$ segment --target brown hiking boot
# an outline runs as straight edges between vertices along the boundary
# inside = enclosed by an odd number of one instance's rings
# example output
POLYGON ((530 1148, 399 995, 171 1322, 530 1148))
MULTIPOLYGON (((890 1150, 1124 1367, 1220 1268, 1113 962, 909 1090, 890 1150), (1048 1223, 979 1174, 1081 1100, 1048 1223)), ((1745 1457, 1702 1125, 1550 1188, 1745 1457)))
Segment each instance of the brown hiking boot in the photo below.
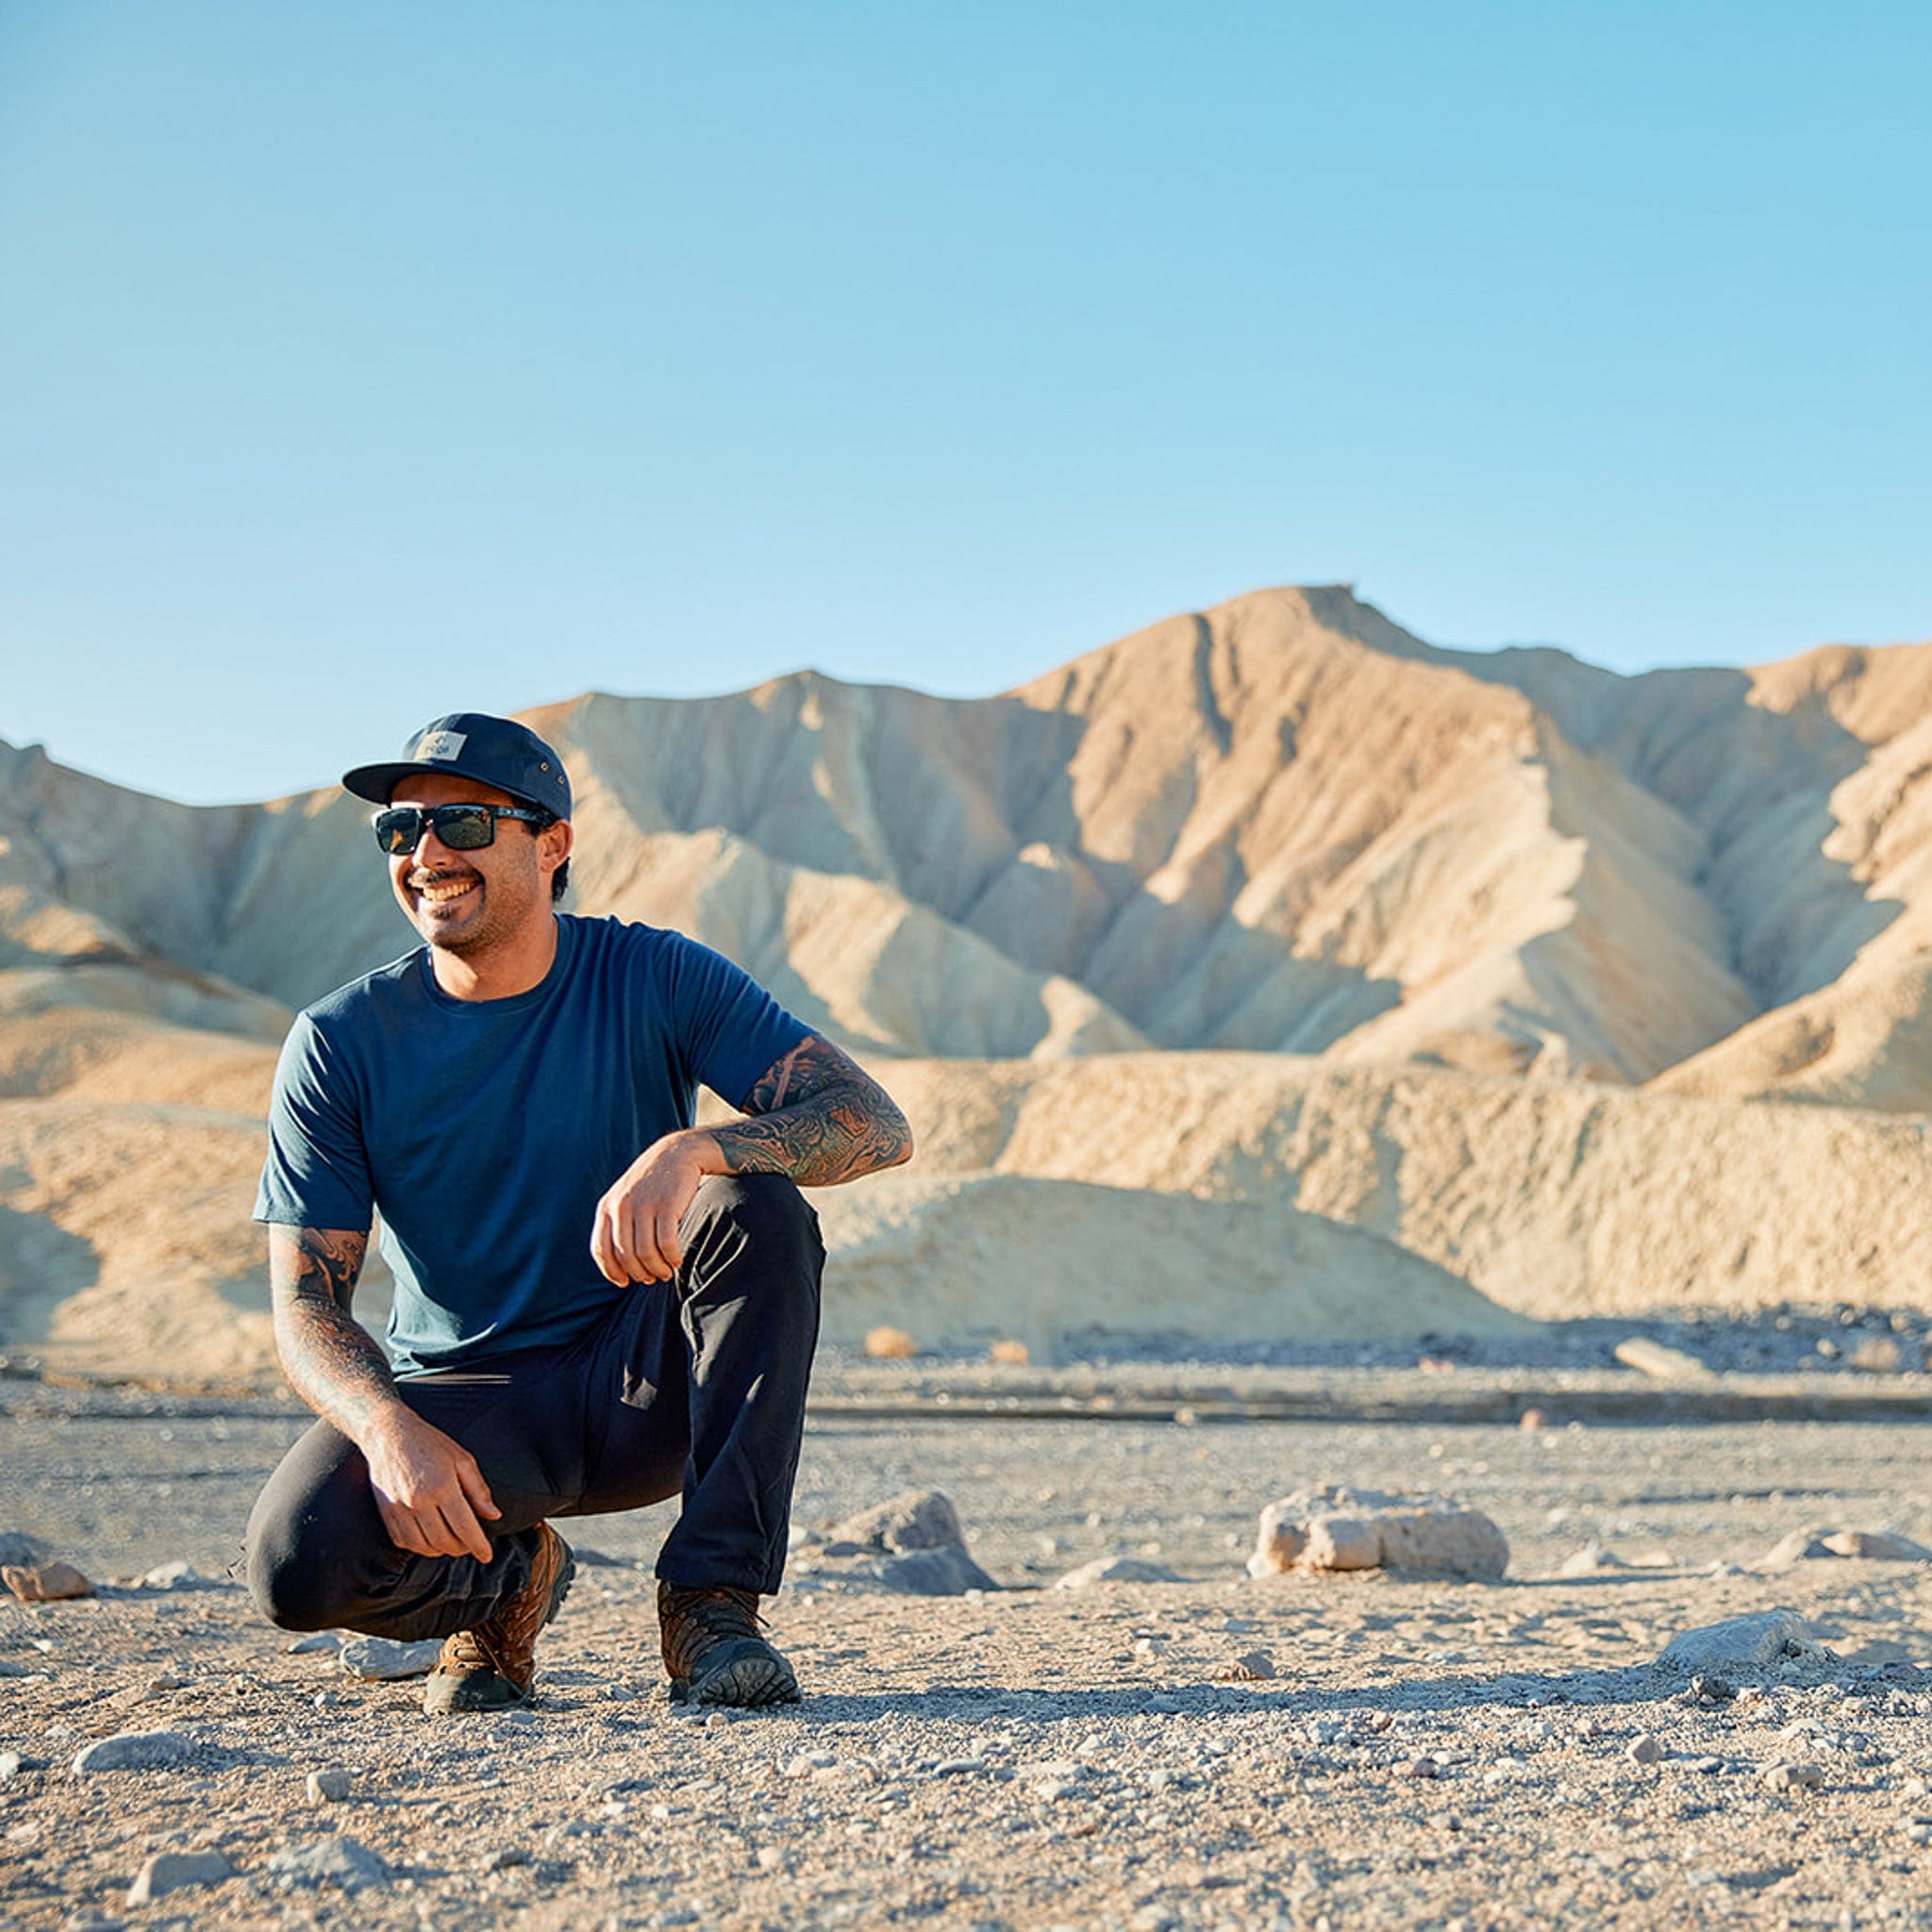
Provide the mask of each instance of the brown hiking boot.
POLYGON ((423 1708, 429 1714, 496 1710, 522 1703, 528 1697, 534 1674, 534 1653, 539 1635, 558 1612, 572 1584, 575 1565, 568 1545, 545 1522, 537 1524, 538 1541, 527 1582, 491 1617, 474 1628, 449 1636, 425 1687, 423 1708))
POLYGON ((659 1579, 658 1598, 663 1660, 671 1681, 671 1701, 746 1707, 801 1701, 797 1682, 789 1661, 763 1638, 757 1591, 728 1587, 679 1587, 659 1579))

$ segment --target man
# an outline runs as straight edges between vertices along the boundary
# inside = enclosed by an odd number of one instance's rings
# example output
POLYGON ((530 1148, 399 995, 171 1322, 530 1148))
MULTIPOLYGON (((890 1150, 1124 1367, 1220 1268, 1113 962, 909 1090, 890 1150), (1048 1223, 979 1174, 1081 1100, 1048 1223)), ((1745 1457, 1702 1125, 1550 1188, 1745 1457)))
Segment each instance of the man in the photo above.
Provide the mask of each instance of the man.
POLYGON ((861 1070, 723 958, 673 932, 557 913, 573 841, 571 785, 556 751, 516 722, 466 712, 434 720, 394 761, 350 771, 343 785, 370 801, 395 898, 427 946, 334 992, 298 1016, 278 1068, 257 1219, 268 1223, 275 1340, 289 1383, 320 1417, 268 1481, 249 1523, 249 1584, 265 1613, 283 1627, 447 1639, 425 1696, 429 1713, 498 1709, 530 1694, 537 1638, 563 1603, 575 1564, 549 1518, 636 1508, 682 1491, 682 1511, 658 1559, 660 1643, 674 1698, 737 1707, 796 1701, 796 1677, 761 1633, 758 1600, 779 1587, 817 1317, 823 1244, 798 1187, 839 1183, 908 1158, 912 1136, 895 1105, 861 1070), (396 1284, 389 1334, 393 1368, 350 1311, 373 1219, 396 1284), (700 1082, 745 1116, 721 1128, 691 1125, 700 1082))

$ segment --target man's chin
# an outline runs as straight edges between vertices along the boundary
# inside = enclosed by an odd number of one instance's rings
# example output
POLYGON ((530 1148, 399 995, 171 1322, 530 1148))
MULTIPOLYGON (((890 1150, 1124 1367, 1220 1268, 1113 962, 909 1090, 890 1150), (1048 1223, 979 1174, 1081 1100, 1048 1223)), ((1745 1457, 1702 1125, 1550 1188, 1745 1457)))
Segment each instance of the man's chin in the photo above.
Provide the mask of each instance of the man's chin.
POLYGON ((458 956, 471 952, 487 941, 479 908, 477 913, 458 921, 442 920, 418 912, 411 914, 411 922, 421 938, 434 949, 458 956))

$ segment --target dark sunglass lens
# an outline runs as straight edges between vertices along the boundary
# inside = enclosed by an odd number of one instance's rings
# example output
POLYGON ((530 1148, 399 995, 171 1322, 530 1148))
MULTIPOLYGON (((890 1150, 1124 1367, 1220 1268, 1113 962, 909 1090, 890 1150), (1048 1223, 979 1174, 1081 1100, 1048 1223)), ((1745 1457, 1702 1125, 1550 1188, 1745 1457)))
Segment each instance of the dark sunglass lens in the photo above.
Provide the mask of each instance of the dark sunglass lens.
POLYGON ((451 807, 439 809, 431 813, 431 822, 441 841, 451 850, 470 850, 484 847, 493 842, 494 820, 487 808, 479 807, 451 807))
POLYGON ((378 813, 374 820, 375 832, 380 849, 391 856, 413 850, 421 836, 423 815, 414 808, 394 808, 378 813))

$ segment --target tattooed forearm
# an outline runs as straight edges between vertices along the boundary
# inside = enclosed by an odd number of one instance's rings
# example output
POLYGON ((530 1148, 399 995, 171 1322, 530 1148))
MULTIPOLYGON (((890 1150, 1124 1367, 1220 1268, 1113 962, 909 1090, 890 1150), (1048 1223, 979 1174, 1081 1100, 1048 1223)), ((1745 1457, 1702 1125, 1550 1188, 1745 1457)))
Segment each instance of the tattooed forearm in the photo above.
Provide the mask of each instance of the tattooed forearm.
POLYGON ((270 1232, 270 1266, 275 1341, 285 1374, 295 1393, 318 1413, 354 1438, 358 1424, 396 1399, 392 1376, 378 1343, 352 1317, 349 1307, 367 1248, 366 1233, 273 1226, 270 1232))
POLYGON ((785 1174, 803 1186, 828 1186, 909 1159, 913 1145, 910 1128, 897 1106, 850 1058, 821 1037, 811 1036, 769 1069, 741 1105, 749 1118, 710 1130, 730 1173, 771 1172, 785 1174))

